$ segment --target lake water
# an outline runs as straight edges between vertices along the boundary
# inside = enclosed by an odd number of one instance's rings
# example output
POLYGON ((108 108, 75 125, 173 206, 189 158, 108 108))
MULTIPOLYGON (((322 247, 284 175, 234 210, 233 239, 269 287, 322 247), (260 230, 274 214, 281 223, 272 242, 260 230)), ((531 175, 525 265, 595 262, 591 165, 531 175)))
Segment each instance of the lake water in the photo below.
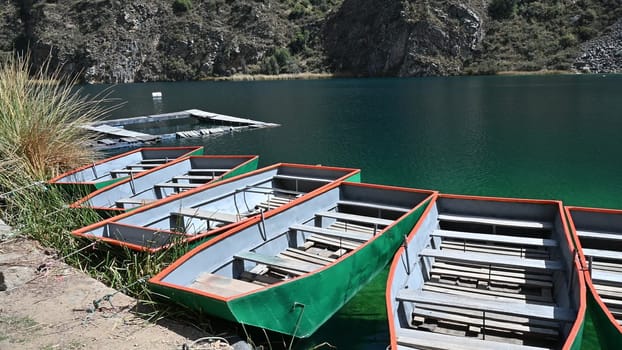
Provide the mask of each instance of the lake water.
MULTIPOLYGON (((171 143, 203 144, 208 154, 259 154, 261 166, 279 162, 293 162, 362 168, 362 181, 438 190, 449 193, 552 199, 564 200, 564 204, 622 208, 622 75, 592 76, 464 77, 400 79, 348 79, 305 81, 156 83, 112 86, 112 95, 127 103, 111 117, 125 117, 177 111, 191 108, 283 124, 277 128, 256 130, 200 139, 188 139, 171 143), (163 99, 155 102, 151 97, 152 91, 162 91, 163 99)), ((326 341, 343 349, 385 349, 388 340, 383 293, 386 272, 360 293, 313 337, 298 345, 302 348, 326 341)), ((105 87, 98 85, 83 87, 86 93, 95 93, 105 87)))

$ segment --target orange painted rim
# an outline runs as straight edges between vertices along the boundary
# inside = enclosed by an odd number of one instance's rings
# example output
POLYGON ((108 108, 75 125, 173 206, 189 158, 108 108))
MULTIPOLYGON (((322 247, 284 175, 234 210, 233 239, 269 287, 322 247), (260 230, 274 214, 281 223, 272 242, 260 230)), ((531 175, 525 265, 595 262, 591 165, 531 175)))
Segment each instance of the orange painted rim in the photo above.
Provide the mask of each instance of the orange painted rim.
MULTIPOLYGON (((93 162, 92 164, 88 164, 71 170, 59 175, 48 181, 48 183, 56 183, 60 179, 69 175, 80 171, 96 165, 102 164, 109 161, 124 157, 145 150, 189 150, 185 153, 193 152, 203 148, 203 146, 192 146, 190 147, 143 147, 123 153, 107 158, 93 162)), ((96 182, 64 182, 61 184, 91 184, 96 182)))

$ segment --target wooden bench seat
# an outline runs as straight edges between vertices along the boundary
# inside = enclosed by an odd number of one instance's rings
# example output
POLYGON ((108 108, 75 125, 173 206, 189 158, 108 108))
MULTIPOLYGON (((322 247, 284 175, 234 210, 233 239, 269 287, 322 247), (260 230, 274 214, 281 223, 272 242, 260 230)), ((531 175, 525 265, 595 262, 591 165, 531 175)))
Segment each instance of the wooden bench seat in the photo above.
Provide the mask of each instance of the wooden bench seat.
POLYGON ((530 317, 560 321, 573 322, 576 317, 576 312, 568 308, 554 306, 515 302, 511 302, 504 298, 497 298, 493 299, 489 298, 459 296, 445 293, 423 291, 419 290, 402 289, 398 292, 397 299, 401 301, 426 304, 439 305, 450 305, 457 308, 462 308, 511 315, 530 317))
POLYGON ((306 232, 320 234, 324 236, 334 237, 339 238, 343 238, 349 240, 360 242, 365 242, 369 240, 372 236, 366 234, 362 234, 350 232, 339 231, 331 229, 324 228, 307 225, 296 224, 290 227, 290 230, 293 230, 306 232))
POLYGON ((431 235, 446 238, 490 242, 524 246, 547 247, 556 247, 558 244, 556 240, 550 239, 533 238, 512 236, 465 232, 458 231, 444 230, 434 230, 431 235))
POLYGON ((336 203, 339 205, 344 205, 361 207, 377 209, 382 210, 392 211, 404 213, 410 211, 410 208, 399 207, 395 206, 384 205, 380 204, 365 202, 346 200, 341 200, 336 203))
POLYGON ((260 209, 269 210, 277 208, 290 202, 292 200, 288 198, 276 197, 276 196, 270 198, 266 201, 260 203, 255 206, 256 209, 260 209))
POLYGON ((311 177, 297 176, 278 174, 273 176, 274 179, 278 179, 295 180, 304 181, 317 182, 330 183, 334 181, 335 180, 329 179, 311 177))
POLYGON ((251 186, 249 185, 237 190, 237 192, 242 192, 246 191, 267 194, 274 194, 278 193, 295 196, 297 197, 306 193, 306 192, 297 191, 285 189, 281 189, 277 187, 255 186, 251 186))
POLYGON ((499 218, 452 214, 438 214, 438 220, 464 223, 471 223, 484 224, 498 226, 516 227, 534 229, 550 229, 554 226, 550 222, 546 221, 517 220, 513 219, 505 219, 499 218))
POLYGON ((207 273, 203 273, 194 280, 188 287, 212 294, 219 295, 219 296, 228 297, 261 289, 261 286, 247 282, 214 274, 207 273))
POLYGON ((316 216, 328 217, 333 218, 338 220, 358 222, 365 223, 382 226, 389 226, 395 221, 391 220, 354 214, 330 211, 323 211, 321 212, 317 212, 316 216))
POLYGON ((374 228, 372 227, 355 224, 348 222, 338 221, 333 222, 329 227, 337 230, 346 231, 353 231, 362 233, 366 233, 372 235, 374 232, 374 228))
POLYGON ((509 343, 505 343, 462 336, 458 336, 422 331, 411 329, 399 329, 397 332, 397 343, 400 345, 408 346, 424 350, 515 350, 544 350, 544 348, 509 343))
POLYGON ((577 235, 581 238, 595 239, 604 240, 618 241, 622 241, 622 233, 609 232, 601 231, 597 231, 589 230, 591 231, 581 230, 577 230, 577 235))
POLYGON ((114 170, 111 170, 110 173, 112 175, 123 175, 128 176, 131 174, 135 174, 143 172, 144 171, 146 170, 141 169, 137 170, 135 169, 118 169, 114 170))
POLYGON ((217 211, 209 211, 193 208, 182 208, 177 211, 171 212, 171 216, 184 216, 225 223, 233 223, 238 221, 241 219, 238 215, 217 211))
POLYGON ((472 263, 478 263, 484 265, 500 266, 522 268, 552 270, 561 270, 562 266, 561 262, 553 260, 548 260, 524 258, 492 254, 450 251, 434 249, 424 249, 420 252, 420 256, 432 257, 450 261, 460 262, 461 261, 472 263))
POLYGON ((597 258, 615 260, 622 261, 622 252, 620 251, 605 250, 584 248, 583 252, 586 257, 590 257, 597 258))
POLYGON ((452 268, 444 267, 440 267, 435 263, 431 271, 431 276, 446 277, 457 279, 463 278, 481 281, 490 281, 498 284, 513 285, 532 286, 544 288, 551 288, 553 284, 550 275, 540 275, 514 272, 506 272, 493 270, 488 272, 488 268, 479 269, 454 266, 452 268), (548 276, 548 280, 545 279, 548 276))
POLYGON ((334 261, 336 259, 324 257, 320 255, 314 254, 309 253, 299 249, 291 248, 287 248, 286 250, 281 252, 279 255, 283 257, 296 259, 316 264, 326 265, 334 261))
POLYGON ((515 332, 536 334, 556 338, 559 336, 559 332, 553 328, 539 327, 527 325, 523 325, 507 321, 502 318, 499 320, 492 319, 487 315, 485 323, 481 317, 465 316, 450 312, 444 312, 434 309, 427 309, 418 307, 413 310, 413 315, 431 318, 437 320, 443 320, 455 323, 459 323, 474 327, 489 329, 501 329, 515 332))
POLYGON ((182 189, 186 189, 195 188, 200 186, 203 184, 189 183, 181 183, 167 182, 165 183, 159 183, 154 185, 154 187, 159 188, 169 188, 182 189))
MULTIPOLYGON (((521 316, 515 316, 504 314, 500 314, 486 311, 486 320, 493 320, 513 323, 517 325, 535 327, 556 331, 558 331, 560 326, 559 321, 539 319, 521 316)), ((450 305, 417 304, 415 309, 429 310, 463 316, 479 318, 483 318, 483 312, 478 310, 473 310, 462 308, 457 308, 450 305)))
POLYGON ((598 270, 592 270, 591 274, 591 278, 593 282, 597 283, 601 283, 607 285, 618 285, 622 284, 622 273, 598 270))
POLYGON ((344 249, 351 250, 358 248, 362 243, 348 240, 325 236, 320 234, 314 234, 306 238, 306 240, 311 242, 323 244, 329 246, 340 249, 344 249))
POLYGON ((146 205, 146 204, 151 203, 155 201, 155 199, 147 198, 122 198, 115 201, 118 207, 120 205, 122 206, 125 204, 146 205))
POLYGON ((125 168, 132 169, 136 169, 140 168, 145 169, 149 169, 157 167, 161 165, 162 164, 132 164, 130 165, 129 165, 125 168))
POLYGON ((483 298, 496 297, 508 298, 515 301, 520 300, 525 302, 548 303, 554 302, 551 296, 546 296, 530 294, 512 293, 502 290, 476 288, 462 285, 428 281, 421 287, 425 291, 440 292, 457 294, 471 296, 478 296, 483 298))
POLYGON ((307 273, 315 270, 321 267, 323 265, 306 262, 298 261, 270 255, 266 255, 248 251, 246 252, 241 252, 233 256, 235 259, 246 260, 272 267, 284 269, 297 272, 297 274, 307 273))
POLYGON ((441 248, 444 250, 452 250, 470 252, 487 253, 497 255, 513 256, 537 259, 547 259, 550 257, 550 253, 535 247, 524 247, 495 244, 487 242, 462 241, 451 239, 444 239, 441 243, 441 248))
POLYGON ((174 181, 184 180, 193 181, 210 181, 214 179, 215 178, 214 176, 196 175, 177 175, 179 176, 175 176, 171 179, 174 181))
POLYGON ((145 158, 140 161, 140 163, 165 163, 170 161, 174 159, 175 158, 145 158))
POLYGON ((214 168, 214 169, 194 168, 195 169, 190 169, 188 170, 188 174, 207 174, 222 173, 230 171, 232 169, 226 169, 228 168, 222 169, 214 168))

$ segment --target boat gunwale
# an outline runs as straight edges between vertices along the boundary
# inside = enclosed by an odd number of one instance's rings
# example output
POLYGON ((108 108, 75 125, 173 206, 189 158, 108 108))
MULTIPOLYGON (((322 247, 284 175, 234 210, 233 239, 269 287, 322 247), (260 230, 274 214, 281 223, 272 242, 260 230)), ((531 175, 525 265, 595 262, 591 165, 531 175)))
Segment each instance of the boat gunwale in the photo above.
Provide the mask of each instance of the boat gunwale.
MULTIPOLYGON (((80 237, 92 240, 96 242, 103 242, 110 245, 122 247, 126 247, 129 249, 141 252, 155 253, 161 250, 170 248, 172 246, 178 243, 173 242, 156 247, 150 247, 144 246, 107 237, 97 236, 93 235, 79 234, 80 237)), ((187 240, 193 236, 178 232, 166 230, 154 230, 154 234, 161 233, 180 236, 181 237, 187 237, 182 241, 187 243, 192 241, 187 240)), ((136 228, 138 226, 129 225, 124 223, 112 222, 112 224, 129 227, 136 228)), ((218 230, 220 231, 220 227, 218 230)))
MULTIPOLYGON (((584 322, 587 304, 584 273, 580 262, 576 253, 577 249, 574 244, 568 225, 563 204, 561 200, 500 197, 440 193, 429 205, 415 226, 408 235, 406 239, 407 246, 414 239, 415 235, 436 203, 438 199, 446 198, 451 199, 480 200, 506 203, 543 204, 555 205, 558 207, 557 214, 561 221, 567 244, 573 254, 572 262, 574 266, 573 271, 567 272, 576 274, 579 291, 579 303, 575 320, 564 341, 562 350, 571 350, 572 344, 581 330, 584 322)), ((385 299, 387 311, 387 316, 389 324, 390 345, 390 349, 398 350, 397 343, 397 330, 394 321, 394 317, 393 302, 390 291, 392 290, 395 271, 400 260, 399 258, 405 251, 404 245, 397 250, 391 263, 385 291, 385 299)))
POLYGON ((406 212, 401 215, 397 218, 388 226, 355 249, 351 250, 334 261, 322 266, 315 270, 300 275, 294 278, 288 280, 284 280, 270 285, 264 286, 256 290, 225 297, 196 289, 162 281, 167 276, 188 260, 198 253, 212 245, 245 229, 261 221, 261 217, 256 217, 233 228, 227 232, 221 234, 213 239, 199 245, 188 252, 154 276, 148 281, 149 283, 172 289, 177 289, 189 293, 201 296, 205 296, 226 303, 259 292, 263 292, 306 277, 317 274, 341 262, 375 241, 404 218, 410 215, 423 205, 430 204, 432 199, 439 193, 437 191, 366 183, 356 183, 343 181, 339 181, 315 190, 312 196, 303 197, 300 201, 292 201, 277 209, 283 209, 278 211, 273 211, 266 215, 264 219, 274 216, 294 206, 313 199, 315 197, 341 186, 355 186, 380 189, 384 189, 401 190, 405 192, 412 192, 424 194, 428 194, 426 198, 406 212))
POLYGON ((576 246, 581 264, 581 268, 585 283, 590 290, 596 302, 612 324, 621 334, 622 332, 622 326, 613 315, 608 306, 604 302, 595 286, 594 286, 588 266, 587 260, 583 252, 583 248, 572 216, 571 211, 580 211, 592 213, 613 214, 617 214, 622 215, 622 209, 601 208, 576 206, 565 206, 565 213, 574 237, 576 246))
POLYGON ((95 162, 78 167, 63 173, 47 181, 51 184, 70 185, 93 185, 102 181, 93 181, 71 182, 58 182, 60 179, 97 165, 103 164, 110 161, 118 159, 141 152, 144 150, 155 150, 160 151, 187 149, 187 152, 179 157, 175 158, 175 160, 181 157, 187 157, 191 153, 195 152, 204 148, 203 146, 178 146, 180 147, 171 146, 169 147, 142 147, 110 157, 95 161, 95 162))
MULTIPOLYGON (((217 182, 212 182, 203 186, 194 188, 183 192, 145 205, 129 211, 125 211, 118 215, 111 217, 72 231, 72 234, 78 236, 90 239, 101 239, 102 237, 89 234, 87 232, 118 221, 127 217, 150 209, 193 194, 199 192, 208 190, 214 187, 236 181, 245 177, 249 177, 283 167, 287 167, 309 169, 314 169, 319 168, 328 170, 345 171, 348 173, 340 177, 327 184, 307 193, 303 196, 295 199, 283 206, 268 211, 266 215, 280 212, 289 208, 289 204, 296 204, 302 198, 314 196, 314 192, 322 191, 325 187, 340 183, 355 175, 360 174, 361 170, 354 168, 331 167, 329 166, 288 163, 275 163, 275 164, 242 174, 217 182)), ((190 242, 210 236, 219 234, 223 231, 240 224, 240 222, 234 222, 223 226, 213 230, 194 235, 189 239, 184 242, 190 242)), ((156 249, 143 247, 139 250, 154 253, 166 247, 161 247, 156 249)), ((115 241, 114 245, 122 247, 131 247, 126 242, 120 241, 115 241)), ((252 217, 243 221, 253 221, 252 217)), ((129 226, 136 227, 134 224, 129 226)))
MULTIPOLYGON (((258 155, 203 155, 199 156, 184 156, 169 162, 161 164, 156 167, 140 173, 133 177, 128 176, 117 182, 112 183, 102 188, 96 190, 81 198, 68 206, 71 208, 86 208, 95 210, 99 210, 111 212, 124 212, 128 209, 93 206, 82 205, 95 196, 105 192, 116 186, 124 184, 132 181, 132 178, 135 180, 147 175, 151 174, 162 169, 182 162, 187 160, 199 158, 206 159, 247 158, 247 160, 226 172, 226 173, 220 175, 199 187, 208 185, 220 179, 228 173, 236 170, 250 163, 251 162, 259 159, 258 155)), ((180 194, 181 192, 170 195, 173 196, 180 194)), ((132 208, 133 211, 136 208, 132 208)))

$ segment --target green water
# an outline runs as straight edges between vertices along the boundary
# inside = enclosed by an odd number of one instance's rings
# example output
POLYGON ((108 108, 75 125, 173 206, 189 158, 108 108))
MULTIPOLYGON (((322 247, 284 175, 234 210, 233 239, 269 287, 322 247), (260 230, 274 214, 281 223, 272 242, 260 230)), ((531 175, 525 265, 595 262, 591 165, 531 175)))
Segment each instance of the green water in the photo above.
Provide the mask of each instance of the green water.
MULTIPOLYGON (((363 181, 438 190, 449 193, 553 199, 562 199, 564 204, 622 208, 622 100, 621 96, 622 76, 587 76, 519 77, 465 77, 443 78, 246 82, 203 82, 132 84, 113 87, 113 94, 128 103, 113 116, 120 117, 169 112, 192 108, 283 124, 278 128, 257 130, 201 139, 186 139, 182 144, 203 144, 208 154, 259 154, 261 166, 279 162, 296 162, 361 168, 363 181), (151 91, 162 91, 162 101, 151 100, 151 91)), ((368 286, 316 334, 301 347, 326 341, 343 349, 384 349, 388 341, 383 293, 385 274, 368 286)), ((85 91, 91 93, 101 90, 103 86, 86 86, 85 91)))

